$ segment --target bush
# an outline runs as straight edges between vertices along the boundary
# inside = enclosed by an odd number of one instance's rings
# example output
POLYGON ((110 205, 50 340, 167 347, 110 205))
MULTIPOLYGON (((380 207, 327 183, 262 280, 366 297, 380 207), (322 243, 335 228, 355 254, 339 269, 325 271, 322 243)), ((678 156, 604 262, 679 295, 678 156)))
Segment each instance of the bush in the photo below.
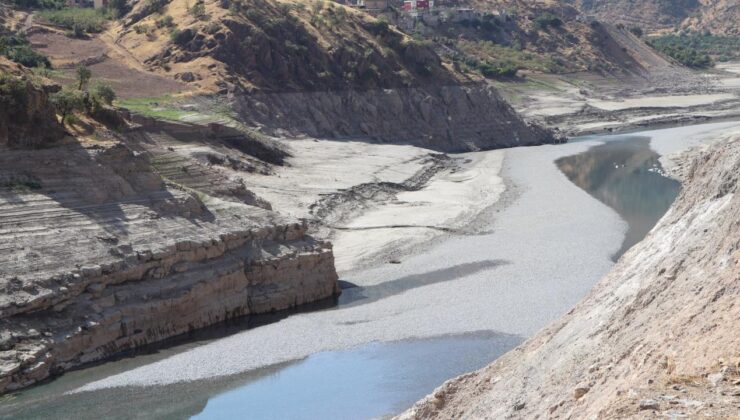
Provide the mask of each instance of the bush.
POLYGON ((157 20, 155 25, 159 28, 169 27, 173 27, 174 25, 174 20, 172 16, 168 15, 167 15, 162 18, 157 20))
POLYGON ((85 106, 85 97, 83 92, 66 87, 60 91, 51 95, 50 100, 62 117, 62 124, 64 124, 74 112, 83 110, 85 106))
POLYGON ((33 50, 26 38, 22 36, 11 35, 9 36, 0 36, 0 54, 15 62, 23 65, 27 67, 51 67, 51 62, 47 57, 33 50))
POLYGON ((206 13, 205 6, 203 2, 198 2, 192 6, 189 10, 190 14, 197 19, 203 19, 206 17, 206 13))
POLYGON ((89 33, 95 33, 102 32, 105 26, 107 19, 110 17, 107 11, 88 8, 65 8, 67 9, 42 11, 39 15, 42 19, 54 24, 64 27, 71 30, 76 27, 80 30, 89 33))
POLYGON ((642 37, 643 35, 643 30, 639 27, 635 27, 637 26, 629 28, 630 32, 631 32, 638 37, 642 37))
POLYGON ((98 81, 92 86, 91 93, 93 100, 99 103, 107 105, 112 105, 113 101, 116 99, 116 95, 113 89, 107 82, 98 81))
POLYGON ((63 8, 67 3, 63 0, 13 0, 13 3, 17 6, 21 8, 36 9, 59 9, 63 8))
POLYGON ((111 13, 112 17, 119 18, 125 15, 129 10, 129 8, 126 0, 109 0, 108 7, 111 13))
POLYGON ((549 27, 560 27, 562 24, 562 20, 557 16, 549 12, 545 12, 539 16, 534 19, 534 24, 536 28, 543 30, 549 27))
POLYGON ((502 77, 511 77, 515 76, 518 70, 517 66, 512 63, 502 63, 494 66, 487 62, 479 65, 478 68, 482 75, 487 78, 502 77))
MULTIPOLYGON (((647 43, 657 50, 662 52, 682 62, 686 60, 693 63, 698 58, 698 63, 707 61, 701 56, 707 55, 710 59, 726 60, 740 59, 740 37, 728 37, 715 35, 697 34, 688 33, 680 35, 668 35, 648 38, 647 43)), ((690 65, 687 61, 686 65, 690 65)))
MULTIPOLYGON (((28 86, 26 82, 19 78, 5 74, 0 74, 0 108, 10 111, 11 115, 13 115, 15 111, 25 110, 28 99, 28 86)), ((25 112, 15 112, 19 116, 26 116, 25 112)))

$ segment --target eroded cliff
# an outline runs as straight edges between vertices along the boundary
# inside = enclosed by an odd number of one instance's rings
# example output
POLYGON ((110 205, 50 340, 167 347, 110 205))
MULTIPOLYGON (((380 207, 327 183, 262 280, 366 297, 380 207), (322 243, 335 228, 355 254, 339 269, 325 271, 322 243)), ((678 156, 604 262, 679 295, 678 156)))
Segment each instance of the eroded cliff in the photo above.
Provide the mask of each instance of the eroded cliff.
MULTIPOLYGON (((10 134, 7 143, 0 143, 0 393, 24 387, 66 370, 128 350, 236 317, 273 312, 336 296, 339 292, 331 245, 306 235, 306 225, 270 212, 268 204, 219 171, 219 166, 187 156, 178 157, 173 141, 164 145, 165 139, 180 137, 183 143, 207 142, 205 127, 156 125, 113 132, 100 127, 89 136, 64 136, 44 140, 32 135, 32 129, 10 134)), ((242 144, 240 148, 267 156, 265 146, 242 144)), ((44 121, 63 133, 52 109, 44 121)), ((241 162, 247 154, 234 150, 230 159, 241 162)), ((44 91, 34 90, 42 104, 46 101, 44 91)), ((92 120, 78 124, 95 125, 92 120)), ((252 157, 252 162, 267 163, 252 157)))

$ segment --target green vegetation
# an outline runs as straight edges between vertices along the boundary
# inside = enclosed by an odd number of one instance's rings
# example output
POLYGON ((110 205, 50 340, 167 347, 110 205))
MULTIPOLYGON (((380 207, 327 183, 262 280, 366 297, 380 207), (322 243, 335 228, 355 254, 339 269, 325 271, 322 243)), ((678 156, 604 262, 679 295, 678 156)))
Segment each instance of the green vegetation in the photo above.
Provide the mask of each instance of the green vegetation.
POLYGON ((698 34, 694 33, 692 34, 668 35, 648 38, 647 42, 654 48, 691 67, 707 67, 712 65, 712 59, 719 61, 727 61, 740 58, 740 37, 733 37, 713 35, 708 33, 698 34))
POLYGON ((0 188, 9 190, 16 193, 21 193, 28 192, 32 190, 38 190, 42 189, 42 185, 38 181, 27 179, 9 179, 7 180, 0 180, 0 188))
POLYGON ((83 32, 90 33, 98 33, 103 31, 106 21, 111 17, 111 13, 107 10, 97 10, 89 8, 67 8, 59 10, 47 10, 38 14, 44 20, 71 30, 74 36, 83 32))
POLYGON ((515 75, 518 69, 523 69, 544 72, 560 72, 564 68, 555 61, 551 57, 496 44, 490 41, 481 41, 459 40, 455 46, 466 55, 459 60, 470 69, 477 70, 486 77, 511 76, 515 75))
POLYGON ((26 82, 19 78, 6 74, 0 74, 0 108, 10 110, 24 109, 28 100, 28 86, 26 82))
POLYGON ((64 0, 13 0, 13 3, 17 6, 21 8, 30 9, 60 9, 64 7, 66 3, 64 0))
POLYGON ((175 100, 170 96, 161 96, 163 97, 137 98, 121 100, 116 100, 116 105, 127 109, 138 114, 150 117, 177 121, 191 113, 172 106, 175 100))
POLYGON ((0 36, 0 55, 5 56, 9 59, 15 62, 23 65, 27 67, 51 67, 51 63, 47 57, 33 50, 30 46, 29 42, 25 37, 18 35, 10 35, 6 36, 0 36))
POLYGON ((88 83, 92 75, 91 71, 87 67, 83 65, 79 65, 76 70, 76 76, 78 84, 78 90, 83 90, 83 87, 87 86, 88 83))
POLYGON ((562 24, 562 20, 557 16, 549 12, 546 12, 536 17, 533 21, 536 28, 543 30, 547 29, 549 27, 560 27, 562 24))
POLYGON ((193 17, 197 19, 202 20, 207 18, 205 7, 205 4, 201 1, 200 1, 196 3, 189 9, 189 12, 193 17))
POLYGON ((115 92, 111 86, 107 83, 102 81, 98 81, 91 87, 90 93, 95 103, 100 104, 111 105, 116 98, 115 92))
POLYGON ((77 111, 81 111, 85 109, 85 95, 82 91, 73 89, 67 86, 60 91, 51 95, 50 100, 62 117, 62 124, 64 124, 73 113, 77 111))

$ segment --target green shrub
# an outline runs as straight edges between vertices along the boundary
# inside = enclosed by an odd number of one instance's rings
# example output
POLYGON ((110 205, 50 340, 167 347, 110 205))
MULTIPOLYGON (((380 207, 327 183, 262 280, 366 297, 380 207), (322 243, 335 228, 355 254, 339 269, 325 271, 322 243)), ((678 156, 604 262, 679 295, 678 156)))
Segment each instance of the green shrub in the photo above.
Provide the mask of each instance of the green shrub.
POLYGON ((51 63, 48 58, 32 49, 27 39, 24 36, 11 35, 7 36, 0 36, 0 54, 15 62, 23 65, 27 67, 51 67, 51 63))
POLYGON ((88 83, 92 75, 91 71, 84 65, 81 64, 77 67, 75 72, 78 84, 78 90, 82 90, 88 83))
POLYGON ((12 3, 21 8, 34 9, 61 9, 66 5, 66 1, 62 0, 13 0, 12 3))
POLYGON ((84 109, 85 105, 85 96, 83 92, 67 87, 65 87, 60 91, 51 95, 50 100, 62 117, 62 124, 69 120, 71 115, 76 111, 80 111, 84 109))
POLYGON ((190 14, 197 19, 203 19, 206 17, 206 13, 205 6, 203 2, 198 2, 192 6, 189 10, 190 14))
POLYGON ((647 38, 647 43, 657 50, 664 53, 688 66, 695 67, 702 67, 711 66, 713 59, 723 61, 736 59, 740 58, 740 37, 724 36, 705 34, 688 33, 680 35, 667 35, 647 38))
POLYGON ((642 37, 643 35, 643 31, 640 27, 634 26, 629 29, 630 31, 631 32, 638 37, 642 37))
MULTIPOLYGON (((0 108, 11 111, 12 116, 13 111, 26 109, 26 105, 28 101, 28 86, 27 82, 17 77, 6 74, 0 74, 0 108)), ((25 112, 16 114, 20 114, 25 115, 25 112)))
POLYGON ((71 30, 76 27, 87 33, 97 33, 103 31, 106 23, 110 16, 107 10, 97 10, 89 8, 67 8, 59 10, 49 10, 39 13, 41 19, 66 28, 71 30))
POLYGON ((534 19, 534 24, 536 28, 543 30, 549 27, 560 27, 562 24, 562 20, 557 16, 549 12, 545 12, 534 19))
POLYGON ((172 27, 174 26, 174 20, 172 16, 168 15, 167 15, 162 18, 157 20, 156 23, 157 28, 172 27))
POLYGON ((112 87, 108 83, 101 81, 97 81, 92 87, 91 92, 90 92, 94 101, 107 105, 111 105, 116 98, 116 94, 112 87))

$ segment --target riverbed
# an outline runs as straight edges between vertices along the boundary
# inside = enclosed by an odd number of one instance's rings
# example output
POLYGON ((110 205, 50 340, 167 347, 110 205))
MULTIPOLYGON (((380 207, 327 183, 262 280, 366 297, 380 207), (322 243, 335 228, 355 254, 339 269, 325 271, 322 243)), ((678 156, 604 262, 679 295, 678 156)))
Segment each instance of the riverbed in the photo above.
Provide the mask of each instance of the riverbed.
POLYGON ((484 366, 568 310, 612 267, 614 259, 649 230, 649 222, 634 233, 637 221, 654 220, 679 189, 664 176, 657 153, 665 155, 711 138, 711 133, 739 123, 721 123, 612 136, 590 136, 567 144, 482 152, 504 155, 502 173, 508 187, 500 202, 481 213, 477 232, 447 235, 426 248, 424 253, 367 270, 340 273, 345 291, 337 306, 315 312, 297 314, 267 325, 165 349, 155 353, 66 374, 57 380, 2 399, 0 415, 9 418, 178 418, 198 415, 204 418, 242 417, 255 418, 367 418, 397 413, 439 385, 445 379, 484 366), (649 205, 651 216, 645 219, 638 209, 617 208, 637 197, 659 197, 660 205, 649 205), (571 172, 560 170, 571 156, 582 162, 569 162, 571 172), (628 146, 609 147, 613 142, 628 146))

